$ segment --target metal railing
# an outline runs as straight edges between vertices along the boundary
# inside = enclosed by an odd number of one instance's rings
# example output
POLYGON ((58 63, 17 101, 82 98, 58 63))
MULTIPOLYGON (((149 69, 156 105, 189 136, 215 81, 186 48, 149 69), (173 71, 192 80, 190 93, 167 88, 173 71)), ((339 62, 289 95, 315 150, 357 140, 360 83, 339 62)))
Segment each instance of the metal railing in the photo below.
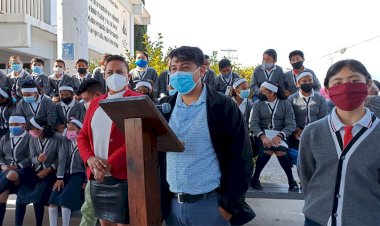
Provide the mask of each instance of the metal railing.
POLYGON ((44 20, 44 14, 43 16, 44 8, 44 3, 43 5, 44 0, 0 0, 0 13, 3 14, 26 14, 38 19, 42 21, 44 20))

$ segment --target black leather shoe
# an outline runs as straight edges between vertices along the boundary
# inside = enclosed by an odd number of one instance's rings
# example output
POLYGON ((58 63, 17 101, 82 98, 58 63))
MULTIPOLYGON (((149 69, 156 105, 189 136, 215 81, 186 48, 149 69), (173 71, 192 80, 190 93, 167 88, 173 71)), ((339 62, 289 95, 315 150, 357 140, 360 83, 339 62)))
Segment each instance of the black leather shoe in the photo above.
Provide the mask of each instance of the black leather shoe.
POLYGON ((289 182, 289 191, 295 192, 299 191, 299 189, 298 185, 296 181, 293 181, 289 182))
POLYGON ((256 180, 252 179, 251 181, 251 185, 253 189, 258 190, 263 190, 263 188, 259 180, 256 180))

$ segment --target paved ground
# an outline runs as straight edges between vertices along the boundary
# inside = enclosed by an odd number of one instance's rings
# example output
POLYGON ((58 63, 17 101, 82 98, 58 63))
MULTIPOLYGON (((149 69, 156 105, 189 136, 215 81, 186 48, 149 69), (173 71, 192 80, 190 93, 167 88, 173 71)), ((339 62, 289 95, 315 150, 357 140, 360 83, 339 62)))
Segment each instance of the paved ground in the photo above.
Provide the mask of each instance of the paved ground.
MULTIPOLYGON (((253 208, 257 215, 255 219, 247 224, 249 226, 279 226, 302 225, 304 217, 303 218, 302 211, 303 201, 295 200, 280 200, 258 199, 248 199, 248 204, 253 208)), ((261 182, 274 182, 287 184, 287 180, 285 174, 279 164, 276 157, 273 156, 264 170, 261 177, 261 182)), ((7 207, 7 212, 5 217, 3 226, 14 226, 15 203, 14 199, 9 201, 7 207)), ((35 226, 33 206, 29 206, 28 205, 24 223, 25 226, 35 226)), ((48 226, 49 222, 47 208, 45 210, 44 226, 48 226)), ((73 218, 70 225, 75 226, 79 225, 80 219, 76 218, 73 218)), ((296 172, 295 168, 293 168, 294 175, 297 181, 299 181, 296 172)), ((61 225, 59 217, 59 225, 61 225)))

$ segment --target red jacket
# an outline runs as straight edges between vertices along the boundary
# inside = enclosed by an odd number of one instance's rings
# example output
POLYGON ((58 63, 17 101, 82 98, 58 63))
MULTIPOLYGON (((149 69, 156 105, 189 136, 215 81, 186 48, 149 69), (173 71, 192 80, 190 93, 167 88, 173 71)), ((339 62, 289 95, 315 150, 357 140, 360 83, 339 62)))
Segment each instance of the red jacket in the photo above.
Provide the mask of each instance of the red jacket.
MULTIPOLYGON (((125 137, 123 133, 118 129, 114 123, 112 123, 110 139, 108 155, 108 162, 111 166, 111 172, 112 176, 118 179, 127 179, 126 156, 126 152, 125 137)), ((107 98, 108 94, 106 94, 92 100, 88 110, 87 111, 84 120, 83 126, 78 137, 78 148, 81 156, 85 164, 87 164, 87 160, 91 157, 95 156, 94 151, 93 137, 92 132, 91 125, 91 121, 96 110, 99 106, 100 101, 107 98)), ((135 92, 127 89, 123 97, 132 96, 140 96, 141 94, 135 92)), ((87 177, 90 179, 92 175, 91 170, 87 167, 87 177)))

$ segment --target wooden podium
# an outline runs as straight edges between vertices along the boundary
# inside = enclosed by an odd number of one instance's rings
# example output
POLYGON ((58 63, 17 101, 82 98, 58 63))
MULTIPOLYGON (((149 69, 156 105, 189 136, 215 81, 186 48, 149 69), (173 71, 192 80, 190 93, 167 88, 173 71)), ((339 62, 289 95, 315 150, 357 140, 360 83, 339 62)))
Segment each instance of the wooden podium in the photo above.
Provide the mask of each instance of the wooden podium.
POLYGON ((158 155, 157 151, 174 151, 178 152, 184 150, 184 146, 177 138, 162 115, 158 110, 148 96, 138 96, 136 97, 125 97, 121 98, 104 100, 100 102, 100 105, 120 130, 125 133, 127 156, 128 190, 130 225, 138 226, 145 225, 161 225, 160 194, 158 163, 158 155))

